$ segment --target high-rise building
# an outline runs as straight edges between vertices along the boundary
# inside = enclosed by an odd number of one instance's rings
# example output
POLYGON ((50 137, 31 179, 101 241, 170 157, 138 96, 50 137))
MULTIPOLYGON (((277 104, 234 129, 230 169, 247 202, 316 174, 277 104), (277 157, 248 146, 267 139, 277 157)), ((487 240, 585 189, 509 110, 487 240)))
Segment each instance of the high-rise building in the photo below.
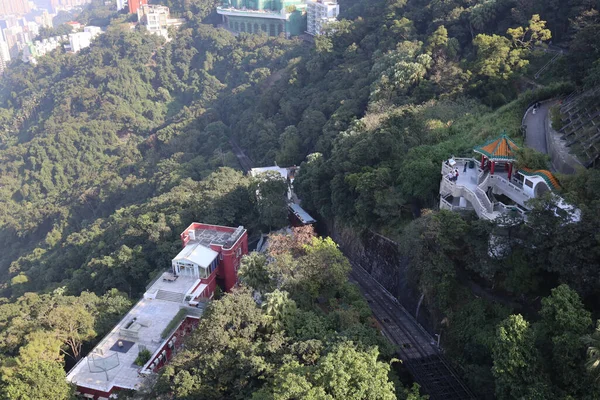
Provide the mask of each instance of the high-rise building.
POLYGON ((11 59, 9 51, 9 48, 7 44, 4 40, 0 40, 0 74, 3 73, 11 59))
POLYGON ((223 20, 225 28, 235 33, 258 33, 263 32, 270 36, 276 36, 283 34, 287 37, 299 35, 303 33, 306 29, 306 5, 305 0, 224 0, 221 6, 217 7, 217 13, 223 16, 223 20))
POLYGON ((168 7, 160 5, 150 5, 144 4, 137 11, 139 24, 145 25, 148 32, 160 35, 168 39, 168 22, 170 13, 168 7))
POLYGON ((337 4, 337 0, 306 0, 307 6, 307 33, 314 35, 318 35, 323 33, 323 30, 326 24, 336 21, 337 17, 339 14, 339 5, 337 4))
POLYGON ((53 26, 53 19, 54 15, 53 14, 49 14, 47 10, 43 10, 42 14, 34 17, 36 23, 37 23, 42 27, 48 28, 52 28, 53 26))
POLYGON ((22 15, 28 13, 30 10, 30 8, 28 0, 0 0, 0 16, 7 15, 22 15))
POLYGON ((129 13, 131 14, 135 14, 137 13, 139 8, 143 5, 147 5, 148 4, 148 0, 128 0, 129 13))

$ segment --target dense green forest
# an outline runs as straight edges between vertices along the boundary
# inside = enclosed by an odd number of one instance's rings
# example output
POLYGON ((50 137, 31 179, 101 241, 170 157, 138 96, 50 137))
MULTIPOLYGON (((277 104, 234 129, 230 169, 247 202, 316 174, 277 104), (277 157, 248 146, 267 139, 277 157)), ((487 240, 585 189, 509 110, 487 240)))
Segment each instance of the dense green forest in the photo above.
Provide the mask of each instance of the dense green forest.
MULTIPOLYGON (((600 85, 600 3, 595 0, 340 0, 341 21, 313 42, 245 34, 237 36, 215 27, 214 0, 171 1, 164 3, 188 22, 169 41, 129 29, 127 16, 113 13, 102 1, 93 2, 79 17, 79 21, 109 27, 89 48, 73 55, 57 50, 34 66, 13 62, 0 81, 0 392, 6 399, 67 398, 72 394, 63 369, 86 352, 144 291, 145 284, 168 265, 180 246, 178 234, 192 221, 247 227, 253 235, 283 226, 282 203, 275 201, 277 211, 266 213, 256 195, 256 182, 242 173, 229 143, 234 138, 258 165, 302 165, 295 186, 306 208, 324 221, 341 223, 357 231, 370 228, 395 239, 410 262, 410 278, 424 295, 437 327, 445 330, 442 345, 478 397, 506 399, 591 399, 600 397, 597 381, 600 333, 593 331, 599 314, 600 260, 600 174, 593 170, 560 177, 564 197, 582 209, 582 222, 569 225, 548 210, 546 198, 538 201, 528 224, 511 224, 508 257, 491 257, 487 241, 498 225, 436 210, 441 161, 451 155, 469 155, 472 147, 504 130, 514 139, 522 142, 521 119, 529 103, 600 85), (568 51, 537 84, 532 75, 552 57, 542 50, 550 41, 568 51), (64 315, 77 316, 75 325, 66 325, 64 315)), ((344 399, 419 398, 418 389, 399 381, 392 351, 375 329, 367 306, 354 286, 347 283, 348 263, 329 239, 304 238, 263 260, 254 254, 244 262, 241 290, 213 302, 185 350, 162 372, 153 395, 169 398, 344 399), (261 308, 251 300, 253 291, 265 299, 261 308), (350 372, 365 381, 344 382, 350 372)), ((539 155, 525 154, 522 162, 545 162, 539 155)), ((271 195, 279 199, 284 189, 275 185, 271 195)))

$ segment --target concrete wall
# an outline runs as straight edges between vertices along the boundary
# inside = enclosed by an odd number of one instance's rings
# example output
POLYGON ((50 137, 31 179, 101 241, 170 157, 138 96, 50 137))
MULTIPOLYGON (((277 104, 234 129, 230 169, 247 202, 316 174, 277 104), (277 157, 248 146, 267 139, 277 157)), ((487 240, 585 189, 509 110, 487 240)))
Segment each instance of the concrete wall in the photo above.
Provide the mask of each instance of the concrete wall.
MULTIPOLYGON (((422 293, 411 283, 408 275, 408 260, 400 253, 397 243, 369 230, 359 234, 352 229, 336 224, 328 226, 329 234, 340 247, 343 253, 350 259, 351 263, 361 266, 391 293, 414 317, 422 293)), ((418 320, 426 329, 431 330, 432 324, 431 317, 425 305, 421 305, 418 320)))
POLYGON ((553 168, 557 171, 564 174, 575 174, 577 168, 583 168, 583 165, 574 156, 569 153, 569 148, 565 146, 566 142, 560 138, 563 136, 552 128, 551 115, 549 111, 546 123, 546 138, 548 154, 549 154, 553 168))

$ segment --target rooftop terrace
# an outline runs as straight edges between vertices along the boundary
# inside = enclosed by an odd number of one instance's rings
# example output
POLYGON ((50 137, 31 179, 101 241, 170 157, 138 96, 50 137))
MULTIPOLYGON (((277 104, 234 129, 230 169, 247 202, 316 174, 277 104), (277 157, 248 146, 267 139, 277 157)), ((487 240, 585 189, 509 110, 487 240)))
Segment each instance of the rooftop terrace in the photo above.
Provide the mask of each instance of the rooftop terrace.
POLYGON ((185 245, 197 243, 209 248, 211 244, 224 247, 222 248, 230 248, 243 234, 246 230, 241 226, 235 228, 220 226, 194 223, 187 228, 181 235, 185 245))
POLYGON ((190 315, 200 316, 203 310, 186 306, 183 302, 174 300, 181 299, 190 290, 197 281, 196 279, 181 277, 174 281, 165 280, 160 278, 165 277, 170 273, 163 273, 158 278, 149 288, 144 296, 96 347, 73 368, 67 375, 67 380, 76 384, 104 392, 110 392, 114 387, 137 390, 143 382, 145 377, 140 366, 133 364, 140 350, 147 348, 152 355, 161 348, 169 338, 163 339, 161 334, 179 311, 183 308, 189 309, 190 315), (169 300, 155 298, 157 294, 164 293, 169 300))

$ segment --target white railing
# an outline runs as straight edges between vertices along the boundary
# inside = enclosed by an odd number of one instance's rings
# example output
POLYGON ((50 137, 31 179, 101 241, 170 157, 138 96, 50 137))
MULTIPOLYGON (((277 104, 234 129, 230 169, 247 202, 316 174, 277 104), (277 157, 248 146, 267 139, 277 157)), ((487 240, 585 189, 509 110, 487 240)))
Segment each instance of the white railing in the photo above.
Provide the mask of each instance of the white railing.
MULTIPOLYGON (((444 177, 442 183, 441 192, 446 195, 450 194, 454 197, 463 197, 473 205, 473 207, 479 218, 493 219, 493 208, 490 201, 488 206, 484 205, 481 200, 473 191, 466 187, 455 183, 451 181, 446 177, 444 177)), ((453 211, 456 207, 451 206, 453 211)), ((483 191, 482 191, 488 201, 487 197, 483 191)))
POLYGON ((442 197, 440 197, 440 209, 454 210, 454 206, 452 204, 442 197))
POLYGON ((478 199, 482 200, 485 204, 482 203, 488 212, 493 212, 493 205, 487 196, 486 192, 481 188, 484 187, 488 188, 487 187, 489 183, 490 177, 490 175, 487 175, 485 179, 478 185, 477 189, 476 189, 479 194, 478 199))
POLYGON ((489 179, 494 180, 494 186, 502 190, 506 195, 514 200, 520 200, 524 203, 532 198, 526 193, 525 193, 523 189, 517 186, 506 179, 500 176, 494 175, 490 175, 489 179))
POLYGON ((500 202, 499 202, 495 204, 495 211, 497 211, 505 214, 514 211, 518 212, 521 216, 525 218, 525 211, 518 207, 519 206, 510 205, 506 205, 500 202))
POLYGON ((476 190, 477 192, 475 194, 480 203, 486 210, 489 213, 493 212, 493 205, 489 198, 488 197, 485 191, 484 191, 479 187, 478 186, 476 190))

